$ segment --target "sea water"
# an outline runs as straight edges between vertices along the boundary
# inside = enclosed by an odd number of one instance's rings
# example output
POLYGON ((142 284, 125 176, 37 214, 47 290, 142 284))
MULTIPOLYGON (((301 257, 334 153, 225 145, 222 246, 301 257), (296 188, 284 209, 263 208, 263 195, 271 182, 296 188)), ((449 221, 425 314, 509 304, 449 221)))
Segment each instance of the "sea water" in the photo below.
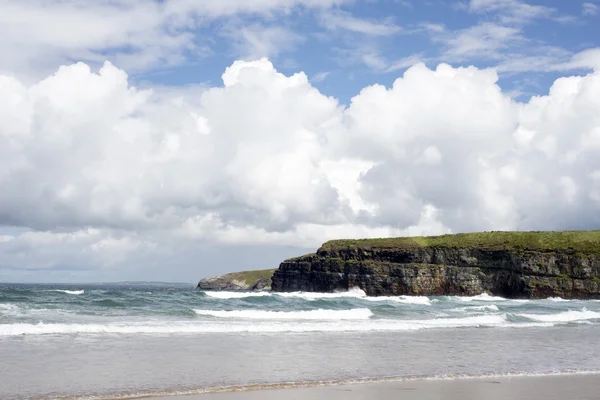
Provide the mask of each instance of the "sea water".
POLYGON ((22 285, 0 285, 0 399, 108 399, 158 394, 195 393, 232 388, 245 388, 264 385, 292 385, 369 380, 428 378, 440 379, 459 376, 565 373, 594 373, 600 371, 600 302, 553 298, 541 300, 512 300, 484 295, 472 297, 417 297, 403 296, 369 297, 357 289, 341 293, 204 292, 192 288, 22 285))

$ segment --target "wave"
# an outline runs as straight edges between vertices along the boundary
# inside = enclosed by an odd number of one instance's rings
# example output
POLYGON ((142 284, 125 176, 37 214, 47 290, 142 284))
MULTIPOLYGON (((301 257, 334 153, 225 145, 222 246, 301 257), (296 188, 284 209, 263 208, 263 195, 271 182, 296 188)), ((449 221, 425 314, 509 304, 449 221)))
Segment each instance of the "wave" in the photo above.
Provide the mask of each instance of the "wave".
POLYGON ((212 291, 203 292, 206 296, 219 299, 236 299, 254 297, 268 297, 272 295, 270 292, 240 292, 222 291, 218 291, 210 292, 212 291))
POLYGON ((569 302, 573 300, 565 299, 564 299, 560 297, 550 297, 546 299, 546 300, 554 302, 569 302))
POLYGON ((0 303, 0 310, 4 310, 13 311, 18 309, 18 307, 16 305, 12 304, 4 304, 0 303))
POLYGON ((194 312, 199 315, 210 316, 222 318, 256 319, 283 320, 363 320, 368 319, 374 314, 368 309, 334 310, 328 310, 322 309, 306 311, 276 311, 254 310, 238 310, 228 311, 206 310, 199 310, 195 309, 194 312))
POLYGON ((359 299, 374 302, 379 302, 384 301, 400 303, 418 305, 426 305, 430 306, 432 303, 428 297, 424 296, 400 296, 396 297, 390 296, 380 296, 372 297, 367 296, 363 297, 359 297, 359 299))
POLYGON ((485 293, 480 295, 472 296, 456 296, 452 298, 459 301, 467 302, 478 301, 507 301, 507 299, 502 297, 494 296, 485 293))
POLYGON ((462 312, 483 311, 499 311, 499 310, 498 306, 491 304, 493 305, 475 306, 471 306, 454 308, 449 311, 462 312))
POLYGON ((600 313, 598 312, 590 311, 584 308, 580 311, 567 311, 554 314, 517 314, 518 316, 526 318, 531 320, 543 322, 564 323, 570 322, 591 320, 596 319, 600 319, 600 313))
POLYGON ((254 319, 250 321, 222 320, 216 321, 159 323, 153 322, 128 322, 101 324, 83 324, 45 323, 31 324, 24 323, 6 324, 0 324, 0 336, 33 335, 107 334, 123 334, 127 335, 142 334, 158 335, 183 334, 238 333, 252 333, 265 334, 288 333, 325 332, 391 332, 414 331, 430 329, 475 328, 514 328, 537 327, 553 327, 555 322, 542 322, 516 323, 507 321, 506 315, 485 315, 460 318, 440 318, 425 320, 375 320, 371 319, 353 320, 345 320, 341 318, 337 320, 308 320, 292 321, 286 318, 270 319, 254 319))
POLYGON ((239 299, 255 297, 269 297, 292 298, 296 298, 310 301, 345 298, 362 300, 374 302, 393 302, 409 304, 426 305, 431 305, 430 299, 425 296, 367 296, 365 292, 359 288, 353 288, 347 291, 330 293, 314 292, 256 292, 208 291, 203 293, 209 297, 223 299, 239 299))
POLYGON ((65 290, 58 289, 54 290, 51 290, 51 292, 58 292, 73 295, 80 295, 85 293, 85 291, 83 290, 65 290))
MULTIPOLYGON (((272 294, 279 297, 290 298, 298 298, 306 300, 320 300, 325 299, 348 298, 368 298, 365 292, 359 288, 353 288, 349 290, 342 292, 327 293, 317 292, 276 292, 272 294)), ((374 296, 373 299, 377 299, 374 296)))

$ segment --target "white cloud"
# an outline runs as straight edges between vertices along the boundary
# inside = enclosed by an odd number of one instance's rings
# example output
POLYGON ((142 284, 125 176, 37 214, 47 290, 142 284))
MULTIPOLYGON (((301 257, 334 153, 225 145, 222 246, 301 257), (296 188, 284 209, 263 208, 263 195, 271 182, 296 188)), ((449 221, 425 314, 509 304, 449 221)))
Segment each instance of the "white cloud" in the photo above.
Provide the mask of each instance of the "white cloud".
POLYGON ((330 71, 324 71, 316 74, 310 79, 310 81, 316 83, 324 81, 331 73, 330 71))
POLYGON ((480 13, 495 14, 499 16, 499 20, 503 23, 524 23, 539 18, 549 18, 555 15, 556 10, 554 8, 538 5, 532 5, 520 0, 470 0, 468 7, 469 12, 480 13))
POLYGON ((9 76, 0 76, 0 225, 27 227, 35 231, 0 238, 0 268, 57 268, 61 266, 89 268, 131 265, 190 254, 198 244, 314 246, 329 238, 433 233, 497 229, 560 229, 598 226, 600 212, 600 72, 557 79, 547 96, 535 96, 527 103, 516 102, 497 85, 498 75, 493 69, 456 68, 443 64, 432 70, 420 63, 410 68, 389 88, 376 84, 363 88, 346 109, 313 87, 304 73, 284 76, 267 59, 236 62, 223 73, 223 86, 176 92, 141 90, 130 85, 126 73, 108 63, 96 73, 83 63, 66 66, 32 86, 9 76))
MULTIPOLYGON (((0 61, 0 73, 15 73, 33 80, 51 72, 59 65, 75 60, 101 64, 109 53, 111 61, 130 71, 180 64, 190 59, 196 59, 210 55, 210 41, 196 30, 218 19, 250 14, 270 18, 278 14, 289 14, 297 10, 308 9, 322 10, 342 4, 347 0, 208 0, 200 1, 178 0, 101 0, 83 3, 71 0, 52 1, 42 0, 23 0, 14 2, 0 1, 0 52, 3 56, 0 61)), ((273 43, 275 39, 262 37, 250 26, 244 35, 250 45, 260 47, 262 42, 273 43)), ((259 51, 263 55, 273 50, 267 45, 259 51)), ((266 31, 264 35, 275 34, 275 31, 266 31)))
POLYGON ((419 63, 423 62, 423 56, 418 54, 414 54, 400 59, 395 60, 386 68, 386 72, 391 72, 407 68, 419 63))
POLYGON ((554 47, 540 46, 531 55, 515 54, 506 55, 504 60, 498 65, 497 70, 502 73, 507 73, 532 72, 530 71, 543 72, 570 71, 575 70, 600 70, 600 48, 592 48, 573 54, 563 49, 554 47))
POLYGON ((519 28, 505 26, 489 22, 485 22, 456 32, 452 32, 434 33, 433 39, 444 44, 446 48, 442 56, 446 60, 460 61, 470 59, 502 59, 506 50, 524 41, 524 39, 519 28))
POLYGON ((600 8, 599 6, 593 3, 592 3, 587 2, 582 4, 582 15, 587 16, 593 16, 597 15, 600 8))
POLYGON ((287 29, 277 26, 266 27, 260 24, 243 25, 239 26, 235 24, 226 29, 225 34, 232 41, 233 47, 237 57, 243 59, 256 59, 264 57, 275 58, 281 53, 293 50, 296 46, 304 41, 303 37, 287 29))
POLYGON ((334 30, 346 30, 367 35, 380 36, 387 36, 396 34, 402 32, 402 28, 389 21, 372 21, 355 17, 346 12, 340 11, 333 12, 331 11, 321 15, 321 22, 327 29, 334 30))

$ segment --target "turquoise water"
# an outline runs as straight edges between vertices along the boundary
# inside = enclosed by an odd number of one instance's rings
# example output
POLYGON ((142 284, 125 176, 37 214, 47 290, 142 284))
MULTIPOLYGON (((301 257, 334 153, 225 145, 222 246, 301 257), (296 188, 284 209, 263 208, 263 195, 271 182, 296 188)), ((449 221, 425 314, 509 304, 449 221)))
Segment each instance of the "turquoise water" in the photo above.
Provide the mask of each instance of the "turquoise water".
POLYGON ((490 296, 460 297, 368 297, 358 290, 337 294, 208 292, 177 288, 136 288, 84 286, 4 285, 0 290, 0 399, 103 398, 152 393, 194 392, 219 387, 292 382, 337 381, 419 376, 435 377, 461 375, 600 371, 600 301, 534 300, 509 300, 490 296))

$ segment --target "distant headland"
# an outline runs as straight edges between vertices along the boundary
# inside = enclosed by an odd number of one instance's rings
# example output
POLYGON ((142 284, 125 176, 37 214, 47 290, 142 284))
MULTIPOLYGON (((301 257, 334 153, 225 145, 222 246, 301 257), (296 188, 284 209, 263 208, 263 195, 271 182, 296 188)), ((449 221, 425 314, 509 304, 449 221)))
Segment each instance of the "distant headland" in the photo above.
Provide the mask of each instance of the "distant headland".
MULTIPOLYGON (((600 231, 565 231, 561 232, 492 232, 457 234, 439 236, 349 240, 337 240, 326 242, 314 253, 283 261, 271 275, 265 274, 260 278, 271 278, 271 290, 286 292, 296 291, 329 292, 359 288, 371 296, 388 295, 447 295, 470 296, 486 293, 512 298, 539 298, 554 297, 592 299, 600 299, 600 231)), ((263 270, 244 273, 252 277, 263 270)), ((241 289, 253 289, 253 281, 241 289)), ((204 289, 219 289, 215 287, 204 286, 204 289)), ((235 287, 221 287, 228 291, 235 287)))

